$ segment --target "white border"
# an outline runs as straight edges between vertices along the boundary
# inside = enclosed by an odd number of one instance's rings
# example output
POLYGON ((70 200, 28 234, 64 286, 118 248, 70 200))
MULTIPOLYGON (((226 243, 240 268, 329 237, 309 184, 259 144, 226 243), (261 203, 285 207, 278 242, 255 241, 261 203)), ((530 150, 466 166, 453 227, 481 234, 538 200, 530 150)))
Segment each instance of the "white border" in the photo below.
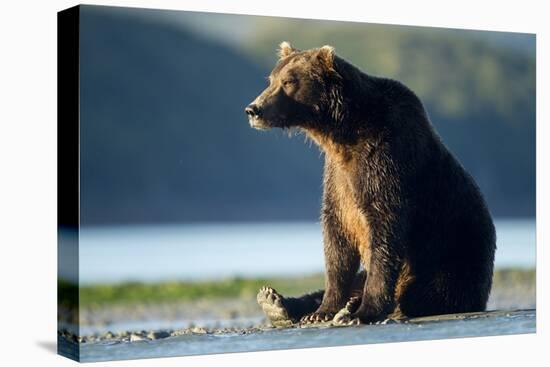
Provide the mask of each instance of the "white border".
MULTIPOLYGON (((74 363, 53 353, 56 331, 56 27, 56 12, 76 4, 72 1, 51 0, 2 2, 0 14, 1 39, 0 110, 0 233, 3 252, 1 257, 2 301, 0 316, 3 338, 0 356, 3 365, 65 366, 74 363)), ((549 37, 544 1, 525 1, 511 3, 503 1, 370 1, 339 0, 330 2, 278 0, 265 2, 245 0, 223 1, 118 1, 91 2, 96 4, 313 18, 347 20, 392 24, 403 24, 537 33, 537 160, 538 326, 537 335, 494 337, 284 351, 247 353, 104 363, 98 365, 135 366, 202 366, 217 365, 240 366, 246 365, 279 366, 283 364, 315 366, 320 365, 382 365, 463 366, 467 364, 485 366, 539 366, 548 362, 548 355, 543 346, 549 345, 546 269, 547 258, 542 247, 545 230, 550 224, 545 214, 549 196, 540 188, 549 187, 547 170, 542 166, 548 156, 548 147, 544 142, 548 135, 548 126, 541 121, 549 121, 548 106, 542 103, 550 98, 548 93, 549 37)))

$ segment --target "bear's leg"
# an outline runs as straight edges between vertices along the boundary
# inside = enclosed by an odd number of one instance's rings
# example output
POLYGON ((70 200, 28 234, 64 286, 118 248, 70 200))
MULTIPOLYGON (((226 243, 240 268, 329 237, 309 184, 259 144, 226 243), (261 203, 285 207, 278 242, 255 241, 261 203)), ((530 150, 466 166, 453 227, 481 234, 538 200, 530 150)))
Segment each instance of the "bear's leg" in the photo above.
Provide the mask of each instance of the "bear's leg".
POLYGON ((273 326, 280 327, 287 327, 298 321, 301 317, 314 311, 318 308, 321 303, 323 297, 324 291, 322 290, 298 297, 284 297, 271 287, 262 287, 257 296, 257 300, 262 309, 273 326))
POLYGON ((357 318, 364 323, 370 323, 387 319, 390 314, 396 309, 395 294, 397 281, 399 277, 402 264, 400 257, 393 253, 391 247, 373 244, 373 250, 371 256, 368 274, 365 281, 361 303, 360 307, 351 316, 352 319, 357 318))
POLYGON ((325 291, 322 302, 318 309, 311 314, 304 316, 300 321, 307 324, 312 323, 331 321, 335 314, 343 308, 349 300, 354 282, 356 278, 359 265, 360 256, 356 248, 347 239, 341 230, 338 221, 327 216, 323 218, 324 232, 324 241, 325 263, 326 270, 325 279, 325 291))

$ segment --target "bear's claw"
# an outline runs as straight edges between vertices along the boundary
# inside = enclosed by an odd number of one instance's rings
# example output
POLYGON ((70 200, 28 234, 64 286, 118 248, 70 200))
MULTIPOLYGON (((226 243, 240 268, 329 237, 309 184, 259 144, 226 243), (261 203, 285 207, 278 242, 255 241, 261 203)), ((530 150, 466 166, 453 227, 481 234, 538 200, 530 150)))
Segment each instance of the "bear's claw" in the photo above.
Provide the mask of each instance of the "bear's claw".
POLYGON ((334 316, 334 313, 330 312, 315 312, 313 313, 302 317, 300 321, 301 324, 309 324, 322 323, 327 322, 332 320, 334 316))

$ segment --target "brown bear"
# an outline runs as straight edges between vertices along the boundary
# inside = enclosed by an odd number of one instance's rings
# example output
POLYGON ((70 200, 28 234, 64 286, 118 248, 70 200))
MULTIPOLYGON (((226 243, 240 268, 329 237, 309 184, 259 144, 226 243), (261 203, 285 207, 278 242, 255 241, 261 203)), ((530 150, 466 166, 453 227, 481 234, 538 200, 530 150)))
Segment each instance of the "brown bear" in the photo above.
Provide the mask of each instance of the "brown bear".
POLYGON ((485 310, 491 287, 496 239, 495 230, 489 210, 474 180, 446 148, 432 126, 420 99, 399 81, 368 75, 337 55, 330 46, 300 51, 283 42, 279 50, 279 60, 269 77, 269 85, 245 110, 252 127, 260 129, 275 128, 295 128, 302 131, 321 148, 325 157, 321 219, 326 270, 324 290, 296 298, 285 298, 271 288, 263 287, 258 294, 258 301, 274 325, 284 325, 298 321, 309 323, 330 321, 341 308, 348 311, 334 321, 341 324, 364 323, 429 315, 481 311, 485 310))

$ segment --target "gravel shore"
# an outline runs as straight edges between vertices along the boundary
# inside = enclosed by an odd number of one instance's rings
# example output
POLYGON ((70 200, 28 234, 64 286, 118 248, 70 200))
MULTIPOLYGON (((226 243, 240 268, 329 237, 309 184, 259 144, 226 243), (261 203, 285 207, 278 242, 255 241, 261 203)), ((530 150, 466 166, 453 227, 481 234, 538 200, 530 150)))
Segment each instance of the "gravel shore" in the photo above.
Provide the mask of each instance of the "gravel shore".
MULTIPOLYGON (((272 328, 255 300, 255 295, 246 294, 238 297, 208 297, 203 299, 180 302, 165 302, 121 303, 81 306, 78 313, 79 326, 78 330, 74 322, 76 318, 75 313, 65 313, 60 307, 60 336, 70 341, 81 343, 118 341, 136 342, 161 339, 173 336, 196 334, 252 333, 272 328)), ((536 301, 534 272, 500 271, 496 275, 487 310, 503 310, 536 309, 536 301)))

